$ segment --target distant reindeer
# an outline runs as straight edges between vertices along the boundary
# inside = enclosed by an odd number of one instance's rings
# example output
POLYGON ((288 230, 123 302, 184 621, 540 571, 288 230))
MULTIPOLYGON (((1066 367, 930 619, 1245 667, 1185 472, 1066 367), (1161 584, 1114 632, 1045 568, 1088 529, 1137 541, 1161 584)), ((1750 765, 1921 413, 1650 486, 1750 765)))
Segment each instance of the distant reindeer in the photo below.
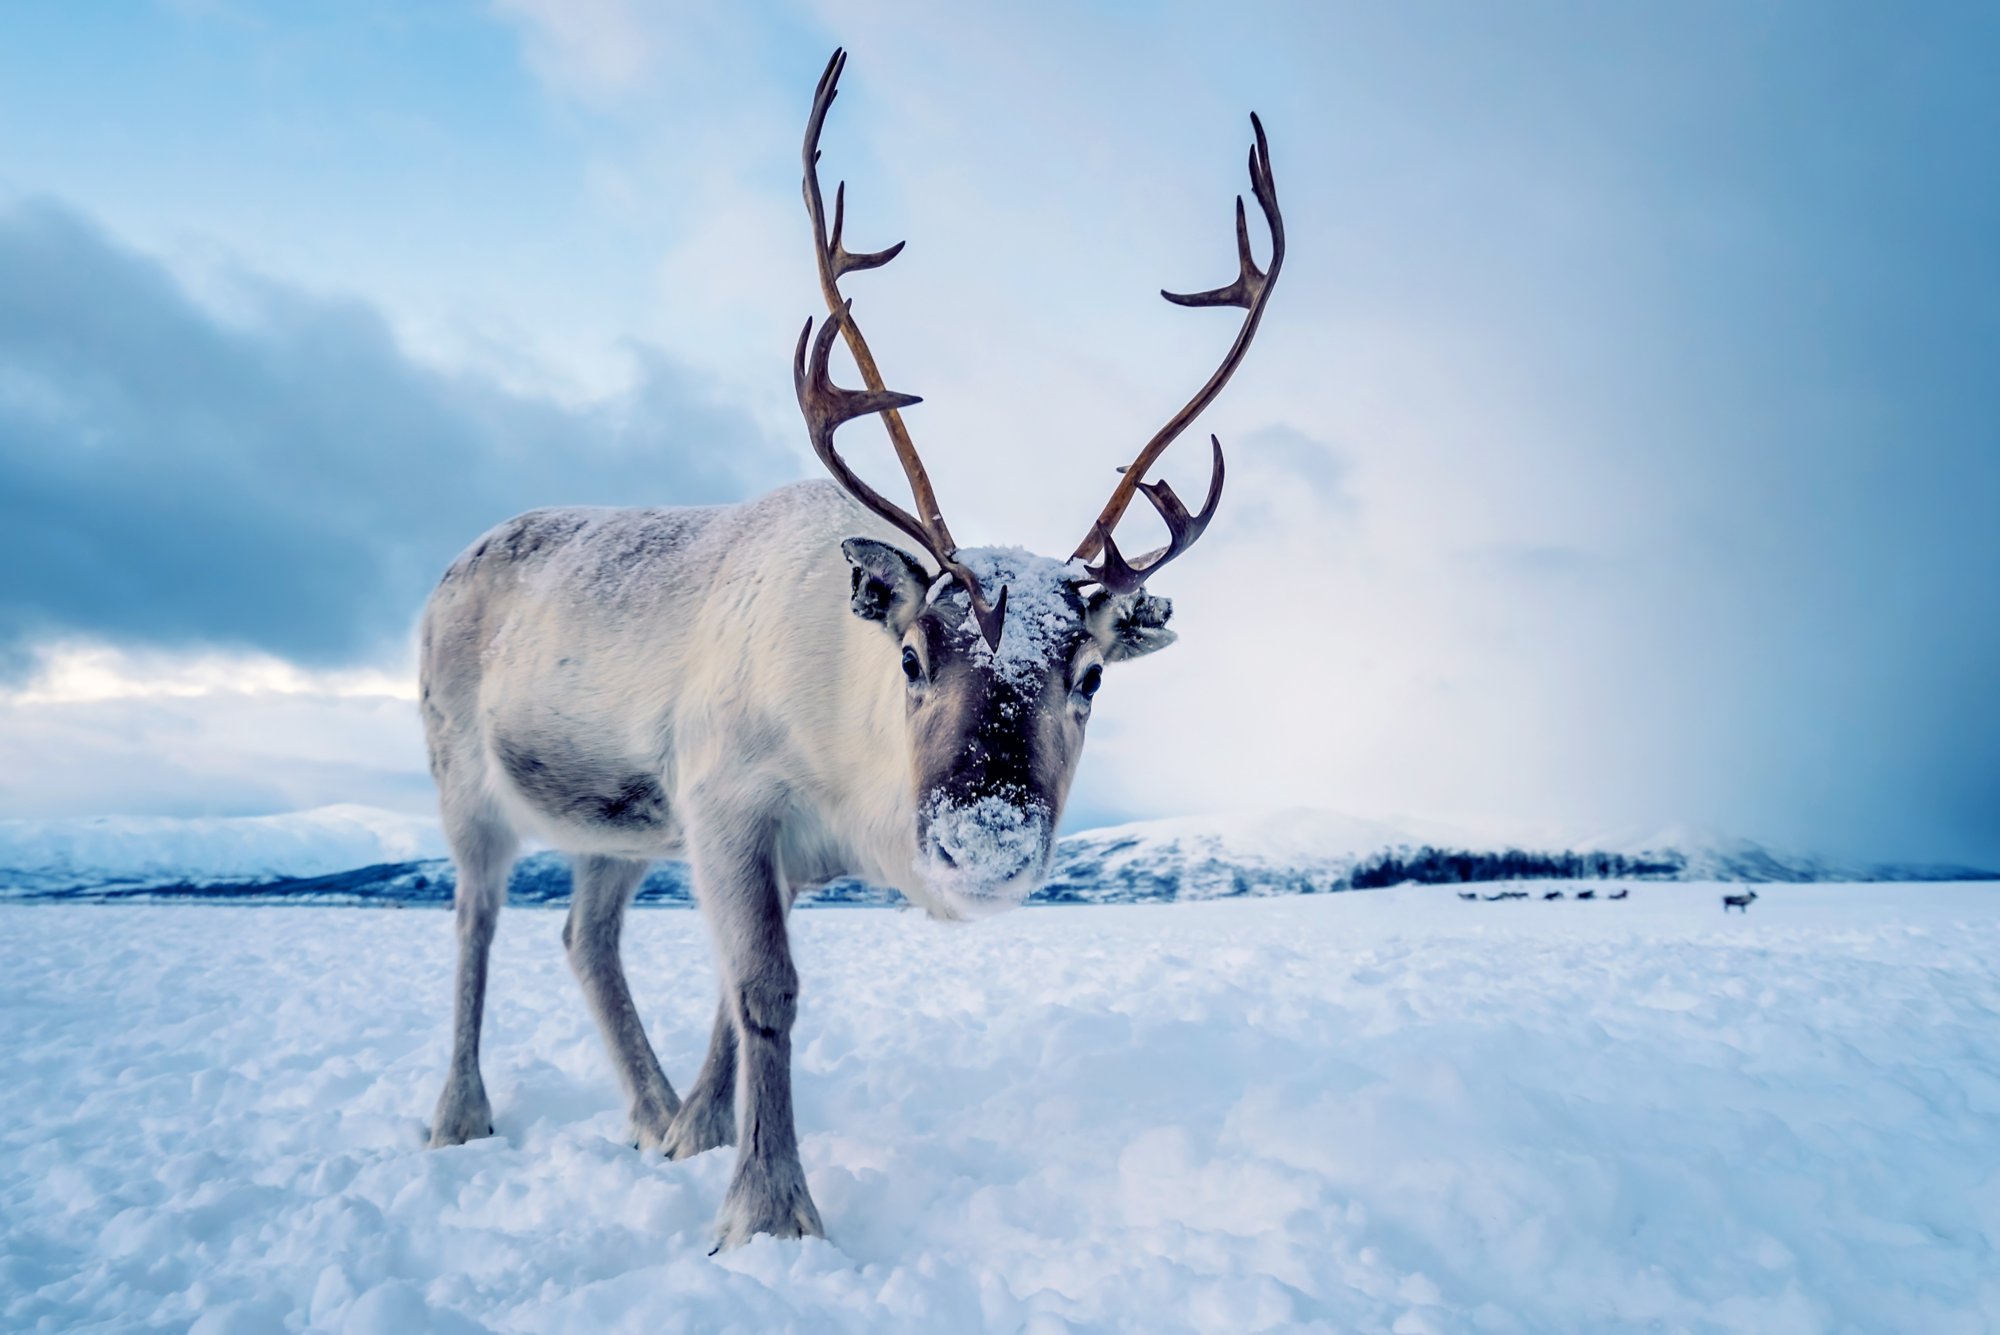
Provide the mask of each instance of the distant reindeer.
POLYGON ((1575 898, 1579 900, 1594 900, 1597 896, 1595 889, 1586 889, 1576 893, 1575 898))
POLYGON ((1560 890, 1552 890, 1544 893, 1542 897, 1544 901, 1558 901, 1564 899, 1564 892, 1560 890))
POLYGON ((1524 890, 1503 892, 1500 898, 1511 900, 1523 900, 1529 897, 1528 892, 1524 890))
POLYGON ((1463 901, 1476 901, 1479 897, 1476 892, 1462 891, 1457 894, 1458 898, 1463 901))
POLYGON ((740 1147, 718 1220, 719 1244, 824 1233, 798 1156, 789 1068, 800 981, 788 945, 788 911, 800 891, 852 874, 894 887, 938 918, 975 919, 1020 904, 1042 881, 1104 669, 1170 645, 1170 604, 1144 586, 1202 535, 1220 501, 1224 460, 1216 438, 1206 503, 1192 516, 1167 483, 1146 480, 1162 453, 1218 395, 1251 346, 1286 253, 1264 128, 1252 116, 1251 188, 1272 234, 1269 270, 1256 267, 1240 196, 1235 207, 1240 274, 1225 288, 1167 298, 1182 306, 1244 309, 1235 340, 1203 387, 1140 449, 1072 554, 1060 562, 1015 549, 962 549, 952 537, 899 412, 919 399, 887 390, 839 280, 890 262, 902 246, 857 255, 843 246, 844 182, 827 221, 816 169, 821 133, 846 56, 836 51, 817 86, 803 142, 804 192, 826 322, 799 335, 792 374, 814 451, 835 481, 797 484, 733 507, 535 510, 498 526, 457 558, 426 605, 421 632, 421 706, 446 834, 457 866, 454 1049, 430 1134, 437 1147, 493 1133, 478 1057, 489 949, 521 839, 531 836, 575 855, 574 892, 562 939, 629 1101, 633 1139, 678 1160, 730 1142, 740 1147), (722 995, 706 1057, 684 1103, 662 1071, 629 992, 619 948, 623 912, 653 859, 684 855, 717 952, 722 995), (833 446, 842 422, 880 413, 915 501, 907 512, 857 476, 833 446), (1166 522, 1167 546, 1128 562, 1111 533, 1140 493, 1166 522), (837 388, 827 370, 833 339, 843 337, 867 388, 837 388))
POLYGON ((1630 894, 1629 888, 1622 888, 1606 896, 1610 900, 1623 900, 1628 898, 1630 894))
POLYGON ((1737 894, 1725 895, 1722 901, 1726 912, 1731 908, 1747 913, 1747 907, 1759 897, 1753 889, 1737 894))

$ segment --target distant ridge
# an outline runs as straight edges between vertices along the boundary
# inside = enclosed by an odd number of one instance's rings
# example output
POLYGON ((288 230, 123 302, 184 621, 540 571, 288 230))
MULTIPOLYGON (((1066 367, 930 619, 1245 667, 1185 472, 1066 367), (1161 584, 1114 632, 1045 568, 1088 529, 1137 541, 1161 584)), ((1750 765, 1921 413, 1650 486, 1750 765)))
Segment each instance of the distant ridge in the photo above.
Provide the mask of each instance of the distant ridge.
POLYGON ((0 887, 49 886, 204 884, 280 880, 333 874, 373 864, 410 862, 446 856, 447 849, 436 819, 360 805, 335 805, 298 812, 256 817, 108 817, 0 821, 0 887))
POLYGON ((1575 846, 1485 838, 1437 826, 1395 826, 1307 808, 1265 813, 1152 821, 1083 832, 1063 840, 1056 870, 1043 894, 1051 899, 1087 903, 1112 895, 1127 899, 1202 899, 1247 895, 1328 892, 1412 883, 1455 884, 1501 880, 1634 879, 1761 882, 2000 880, 2000 873, 1967 867, 1857 864, 1778 852, 1748 840, 1680 832, 1664 837, 1585 840, 1575 846))
MULTIPOLYGON (((1151 821, 1088 831, 1062 839, 1050 879, 1031 904, 1163 902, 1363 890, 1407 883, 1458 884, 1501 880, 1630 879, 1762 882, 1990 880, 2000 873, 1958 866, 1860 865, 1780 853, 1746 840, 1676 834, 1668 838, 1589 841, 1582 847, 1532 847, 1470 837, 1441 828, 1394 826, 1310 809, 1151 821)), ((450 903, 455 878, 433 819, 344 805, 279 816, 178 821, 162 818, 0 822, 0 900, 19 902, 206 902, 434 906, 450 903)), ((569 894, 568 859, 546 851, 521 859, 509 887, 512 903, 562 903, 569 894)), ((692 903, 686 866, 668 861, 652 869, 638 896, 641 904, 672 906, 692 903)), ((902 903, 897 893, 844 880, 814 892, 803 903, 813 906, 882 906, 902 903)))

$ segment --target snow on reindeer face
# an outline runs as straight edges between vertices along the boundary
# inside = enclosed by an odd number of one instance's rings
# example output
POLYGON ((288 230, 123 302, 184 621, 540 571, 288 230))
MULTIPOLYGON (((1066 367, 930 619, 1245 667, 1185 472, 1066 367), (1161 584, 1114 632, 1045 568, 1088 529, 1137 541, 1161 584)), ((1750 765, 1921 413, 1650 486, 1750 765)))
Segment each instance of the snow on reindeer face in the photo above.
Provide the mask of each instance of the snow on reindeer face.
POLYGON ((913 556, 884 543, 855 537, 842 545, 853 570, 851 606, 857 616, 881 623, 897 644, 895 667, 903 685, 916 805, 917 870, 933 896, 955 916, 970 919, 1017 906, 1043 882, 1052 856, 1054 838, 1106 664, 1153 652, 1173 641, 1168 600, 1140 593, 1117 596, 1084 585, 1081 568, 1015 548, 961 549, 956 558, 971 570, 990 600, 1007 589, 1006 613, 997 651, 980 634, 964 588, 948 577, 933 578, 913 556))

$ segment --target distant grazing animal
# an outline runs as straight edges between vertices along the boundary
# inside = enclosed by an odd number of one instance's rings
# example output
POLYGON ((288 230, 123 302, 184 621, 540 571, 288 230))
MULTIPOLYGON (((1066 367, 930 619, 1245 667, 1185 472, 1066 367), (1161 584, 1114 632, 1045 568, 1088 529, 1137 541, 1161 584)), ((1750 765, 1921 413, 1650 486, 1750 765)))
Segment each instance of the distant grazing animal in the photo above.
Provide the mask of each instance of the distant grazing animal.
POLYGON ((1565 897, 1563 891, 1559 890, 1551 890, 1543 894, 1542 898, 1546 901, 1554 901, 1561 900, 1565 897))
POLYGON ((1594 900, 1596 897, 1596 890, 1583 890, 1576 893, 1575 898, 1579 900, 1594 900))
POLYGON ((1500 898, 1510 900, 1521 900, 1529 897, 1527 891, 1511 891, 1502 893, 1500 898))
POLYGON ((1606 896, 1610 900, 1623 900, 1628 898, 1630 894, 1629 888, 1622 888, 1606 896))
POLYGON ((1746 913, 1749 905, 1759 897, 1753 889, 1739 894, 1725 895, 1722 900, 1726 913, 1731 907, 1746 913))
POLYGON ((1476 892, 1463 891, 1458 893, 1458 898, 1464 901, 1476 901, 1479 897, 1476 892))
POLYGON ((1482 897, 1485 902, 1491 902, 1503 900, 1511 897, 1504 892, 1487 895, 1482 897))
POLYGON ((838 281, 889 262, 902 247, 857 255, 843 246, 844 183, 827 220, 816 169, 819 139, 846 56, 836 51, 816 89, 803 144, 804 192, 827 319, 814 339, 810 320, 794 351, 793 382, 815 452, 835 481, 793 485, 737 506, 686 509, 554 509, 526 513, 487 533, 451 566, 427 604, 421 628, 421 705, 445 829, 457 867, 454 1051, 429 1138, 438 1147, 492 1134, 492 1115, 477 1061, 490 945, 520 840, 531 836, 575 855, 574 892, 562 939, 629 1101, 634 1140, 678 1160, 730 1142, 740 1147, 718 1220, 719 1244, 824 1233, 798 1157, 789 1063, 800 981, 788 946, 788 910, 801 891, 851 873, 896 888, 940 919, 975 919, 1019 904, 1042 882, 1104 670, 1171 644, 1170 604, 1144 585, 1198 539, 1216 511, 1224 476, 1218 441, 1205 504, 1191 515, 1167 483, 1145 480, 1162 453, 1219 393, 1249 349, 1284 260, 1285 240, 1263 127, 1252 117, 1251 188, 1272 233, 1269 271, 1257 268, 1238 198, 1239 275, 1225 288, 1167 298, 1181 305, 1245 310, 1236 339, 1207 383, 1139 451, 1072 555, 1060 562, 1015 549, 963 549, 953 540, 899 412, 919 400, 887 389, 838 281), (705 1060, 684 1103, 661 1070, 629 991, 618 946, 624 909, 653 859, 684 855, 718 955, 722 995, 705 1060), (880 413, 915 500, 904 511, 853 472, 832 441, 843 421, 880 413), (1141 493, 1165 521, 1168 545, 1129 562, 1111 537, 1141 493), (837 388, 827 365, 835 336, 844 338, 867 388, 837 388))

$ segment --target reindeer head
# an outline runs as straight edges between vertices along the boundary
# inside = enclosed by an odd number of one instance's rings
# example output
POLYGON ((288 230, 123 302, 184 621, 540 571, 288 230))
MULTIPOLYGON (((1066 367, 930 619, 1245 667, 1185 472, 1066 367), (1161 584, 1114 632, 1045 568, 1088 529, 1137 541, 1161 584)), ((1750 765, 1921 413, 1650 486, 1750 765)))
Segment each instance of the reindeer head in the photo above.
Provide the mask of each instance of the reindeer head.
POLYGON ((1268 271, 1253 261, 1243 200, 1235 201, 1240 275, 1225 288, 1163 297, 1182 306, 1234 306, 1248 312, 1233 344, 1209 380, 1136 455, 1070 559, 1060 562, 1018 549, 963 549, 953 541, 900 412, 920 399, 888 390, 838 282, 846 273, 885 266, 903 246, 857 255, 843 247, 844 182, 837 188, 830 230, 817 177, 818 143, 846 58, 836 50, 816 90, 803 147, 804 191, 828 316, 814 339, 809 319, 794 352, 795 387, 816 454, 849 494, 914 541, 931 561, 874 538, 852 537, 842 545, 852 573, 851 607, 857 617, 880 623, 894 651, 883 667, 899 675, 904 697, 917 816, 917 872, 951 916, 974 916, 1021 903, 1046 874, 1059 821, 1105 664, 1142 656, 1173 642, 1168 601, 1145 592, 1146 580, 1198 540, 1216 511, 1225 477, 1222 449, 1213 435, 1211 480, 1203 507, 1191 515, 1167 482, 1146 482, 1147 469, 1223 389, 1254 337, 1284 257, 1285 241, 1263 128, 1253 114, 1250 182, 1273 237, 1268 271), (833 446, 834 432, 845 420, 880 413, 911 488, 916 512, 904 510, 857 476, 833 446), (1168 545, 1129 563, 1111 536, 1134 496, 1144 493, 1167 526, 1168 545), (836 333, 843 337, 868 388, 856 392, 832 384, 827 363, 836 333))
POLYGON ((882 663, 901 689, 917 809, 917 871, 934 898, 955 916, 968 917, 1018 904, 1041 882, 1105 665, 1150 653, 1172 642, 1167 601, 1141 592, 1119 594, 1085 584, 1080 567, 1017 549, 965 549, 956 556, 984 587, 1007 590, 1006 613, 996 646, 984 637, 967 592, 949 575, 935 577, 914 555, 872 538, 850 538, 842 545, 853 575, 852 609, 857 616, 880 623, 896 654, 882 663))

